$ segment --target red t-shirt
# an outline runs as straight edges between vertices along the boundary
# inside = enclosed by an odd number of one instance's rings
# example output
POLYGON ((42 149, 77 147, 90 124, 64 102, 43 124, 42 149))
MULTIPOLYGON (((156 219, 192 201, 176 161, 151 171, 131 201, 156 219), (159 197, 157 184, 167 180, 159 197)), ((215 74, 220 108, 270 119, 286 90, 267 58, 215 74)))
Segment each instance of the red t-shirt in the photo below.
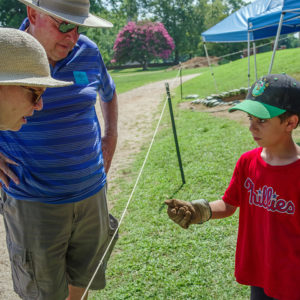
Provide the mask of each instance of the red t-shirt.
POLYGON ((286 166, 272 166, 266 163, 261 157, 262 148, 257 148, 242 155, 238 161, 230 183, 223 197, 224 201, 229 204, 240 207, 238 238, 237 241, 235 275, 238 282, 247 285, 262 287, 268 296, 281 300, 300 300, 300 160, 286 166))

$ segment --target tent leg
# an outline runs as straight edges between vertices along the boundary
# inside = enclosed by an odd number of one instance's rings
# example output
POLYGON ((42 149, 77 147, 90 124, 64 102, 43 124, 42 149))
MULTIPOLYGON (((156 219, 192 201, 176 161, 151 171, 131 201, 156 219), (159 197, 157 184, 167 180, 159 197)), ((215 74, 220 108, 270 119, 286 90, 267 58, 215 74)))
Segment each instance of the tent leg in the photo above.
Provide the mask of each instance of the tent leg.
POLYGON ((257 74, 257 70, 256 55, 256 45, 254 41, 253 43, 253 47, 254 61, 255 70, 255 74, 256 82, 258 78, 257 74))
POLYGON ((250 34, 248 31, 248 88, 250 88, 250 34))
POLYGON ((275 40, 273 52, 271 62, 269 68, 268 74, 271 74, 272 69, 274 61, 275 55, 278 45, 279 38, 282 26, 283 20, 285 14, 284 11, 281 15, 280 20, 278 27, 277 34, 275 40))
POLYGON ((214 75, 213 68, 210 62, 210 60, 208 55, 207 46, 206 48, 206 44, 204 41, 204 47, 208 63, 209 66, 211 71, 211 74, 213 78, 215 86, 216 91, 218 94, 218 90, 216 81, 214 75))

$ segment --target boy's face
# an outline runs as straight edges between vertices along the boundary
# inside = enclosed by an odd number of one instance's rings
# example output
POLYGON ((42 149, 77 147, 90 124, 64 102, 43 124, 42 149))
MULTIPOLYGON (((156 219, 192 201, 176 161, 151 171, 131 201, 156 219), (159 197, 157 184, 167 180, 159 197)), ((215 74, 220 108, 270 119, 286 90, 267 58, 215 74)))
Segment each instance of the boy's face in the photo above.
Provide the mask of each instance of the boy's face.
POLYGON ((282 142, 284 138, 286 138, 288 133, 287 128, 287 124, 288 120, 281 122, 280 117, 274 117, 270 119, 260 119, 248 114, 250 123, 249 129, 254 139, 259 146, 267 148, 271 148, 277 146, 282 142))

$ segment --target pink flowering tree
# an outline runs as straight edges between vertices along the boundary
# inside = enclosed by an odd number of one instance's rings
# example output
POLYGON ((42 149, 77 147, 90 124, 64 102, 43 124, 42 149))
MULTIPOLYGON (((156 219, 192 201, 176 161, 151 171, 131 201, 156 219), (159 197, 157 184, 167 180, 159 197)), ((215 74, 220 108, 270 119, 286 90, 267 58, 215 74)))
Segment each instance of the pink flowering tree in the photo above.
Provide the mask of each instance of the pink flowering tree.
POLYGON ((131 61, 137 61, 143 66, 143 70, 147 69, 147 65, 152 59, 157 58, 167 59, 175 48, 173 40, 162 23, 145 22, 141 23, 129 22, 118 34, 113 48, 114 52, 114 59, 110 62, 125 63, 131 61))

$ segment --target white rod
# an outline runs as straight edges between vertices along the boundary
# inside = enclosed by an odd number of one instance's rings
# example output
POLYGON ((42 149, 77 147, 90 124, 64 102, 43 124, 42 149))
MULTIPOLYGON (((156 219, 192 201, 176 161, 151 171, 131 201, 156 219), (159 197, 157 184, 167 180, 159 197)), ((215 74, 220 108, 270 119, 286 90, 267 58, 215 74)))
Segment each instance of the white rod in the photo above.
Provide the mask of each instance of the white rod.
POLYGON ((248 88, 250 88, 250 33, 248 30, 248 88))
POLYGON ((206 48, 206 44, 204 41, 204 47, 208 63, 209 66, 211 71, 212 76, 214 81, 216 91, 218 94, 218 90, 216 81, 214 75, 213 68, 210 62, 210 60, 208 55, 207 46, 206 48))
POLYGON ((253 47, 254 61, 255 70, 255 74, 256 82, 258 78, 257 74, 257 70, 256 55, 256 45, 254 41, 253 43, 253 47))
POLYGON ((283 20, 285 14, 284 11, 281 15, 279 24, 276 37, 275 40, 273 52, 271 62, 269 68, 268 74, 271 74, 272 69, 274 61, 275 55, 278 45, 279 38, 282 26, 283 20))

